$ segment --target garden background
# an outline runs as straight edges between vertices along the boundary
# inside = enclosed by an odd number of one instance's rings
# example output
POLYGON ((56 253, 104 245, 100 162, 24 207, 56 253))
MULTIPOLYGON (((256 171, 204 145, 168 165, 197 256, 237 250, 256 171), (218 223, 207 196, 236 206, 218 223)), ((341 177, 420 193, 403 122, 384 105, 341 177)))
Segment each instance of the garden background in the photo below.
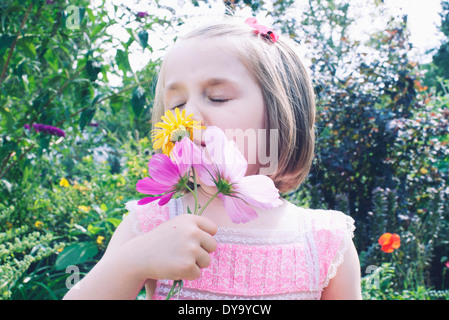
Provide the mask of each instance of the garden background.
MULTIPOLYGON (((136 182, 147 175, 147 163, 152 151, 149 135, 155 80, 162 52, 176 39, 176 34, 192 16, 200 16, 204 20, 214 14, 226 15, 222 1, 145 1, 145 9, 109 1, 61 0, 3 0, 0 4, 0 299, 61 299, 71 285, 90 270, 102 255, 113 232, 126 213, 124 202, 141 197, 135 189, 136 182)), ((314 81, 318 104, 317 155, 307 182, 286 197, 301 206, 342 210, 356 220, 355 243, 360 256, 364 299, 449 299, 449 205, 448 169, 449 158, 449 1, 443 0, 440 31, 445 35, 440 47, 431 52, 432 61, 424 64, 409 55, 412 49, 406 16, 391 15, 381 0, 358 1, 342 0, 308 0, 300 9, 295 1, 225 0, 231 11, 253 15, 272 24, 274 28, 298 42, 303 48, 314 81), (385 232, 400 235, 401 246, 389 254, 382 251, 377 239, 385 232), (354 39, 353 33, 362 14, 368 25, 381 25, 379 29, 357 31, 364 35, 354 39)))

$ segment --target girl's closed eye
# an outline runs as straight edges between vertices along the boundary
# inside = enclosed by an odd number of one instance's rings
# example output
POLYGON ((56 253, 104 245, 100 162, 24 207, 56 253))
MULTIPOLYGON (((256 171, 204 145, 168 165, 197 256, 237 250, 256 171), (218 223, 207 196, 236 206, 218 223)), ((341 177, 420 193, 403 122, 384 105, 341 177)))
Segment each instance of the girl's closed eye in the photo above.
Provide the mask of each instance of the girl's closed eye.
POLYGON ((170 108, 170 110, 175 110, 177 108, 182 109, 184 107, 185 103, 176 103, 178 104, 173 104, 170 108))
POLYGON ((217 97, 209 97, 209 100, 214 103, 224 103, 229 101, 230 100, 232 99, 217 97))

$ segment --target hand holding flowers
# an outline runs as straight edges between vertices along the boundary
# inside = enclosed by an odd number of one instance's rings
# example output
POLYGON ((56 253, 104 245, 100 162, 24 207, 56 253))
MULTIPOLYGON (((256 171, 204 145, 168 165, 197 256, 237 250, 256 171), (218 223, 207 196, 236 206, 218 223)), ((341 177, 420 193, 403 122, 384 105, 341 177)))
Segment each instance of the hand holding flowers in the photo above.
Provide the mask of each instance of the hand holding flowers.
MULTIPOLYGON (((258 216, 253 206, 264 209, 276 207, 281 204, 278 191, 270 178, 262 175, 245 176, 248 164, 246 160, 238 149, 234 141, 228 141, 223 131, 216 127, 210 127, 205 130, 206 145, 204 149, 197 145, 191 140, 193 136, 193 129, 203 129, 198 122, 189 119, 193 115, 185 116, 185 110, 181 113, 177 108, 174 115, 168 110, 162 118, 163 122, 155 125, 157 129, 153 131, 153 141, 155 147, 162 149, 163 153, 154 155, 148 162, 150 176, 138 181, 136 188, 138 192, 151 195, 140 200, 137 204, 142 205, 158 200, 159 205, 166 205, 174 195, 190 191, 195 199, 195 206, 193 213, 189 207, 187 211, 200 216, 212 200, 218 196, 223 202, 224 207, 231 220, 235 223, 247 222, 254 219, 258 216), (216 189, 215 194, 202 206, 198 201, 198 182, 216 189), (189 181, 193 182, 193 188, 189 186, 189 181)), ((168 299, 182 287, 182 279, 175 282, 167 298, 168 299)))

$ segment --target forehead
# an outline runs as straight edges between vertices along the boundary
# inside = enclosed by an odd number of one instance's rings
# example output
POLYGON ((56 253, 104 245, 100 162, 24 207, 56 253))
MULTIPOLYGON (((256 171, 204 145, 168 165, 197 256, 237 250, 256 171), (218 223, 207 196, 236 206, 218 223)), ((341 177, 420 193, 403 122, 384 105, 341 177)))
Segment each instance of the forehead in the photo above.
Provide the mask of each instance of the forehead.
POLYGON ((252 76, 230 45, 224 41, 217 38, 208 38, 204 39, 195 39, 183 40, 174 46, 165 59, 164 74, 164 88, 177 84, 193 83, 210 79, 227 79, 240 82, 252 80, 252 76))

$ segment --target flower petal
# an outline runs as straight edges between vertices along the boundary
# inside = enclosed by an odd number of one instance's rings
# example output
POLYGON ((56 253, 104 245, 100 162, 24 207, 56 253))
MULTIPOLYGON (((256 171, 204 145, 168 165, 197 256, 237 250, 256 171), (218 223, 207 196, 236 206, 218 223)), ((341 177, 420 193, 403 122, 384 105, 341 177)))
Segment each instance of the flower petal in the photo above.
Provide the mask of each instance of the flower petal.
POLYGON ((276 207, 282 204, 279 194, 278 190, 275 186, 273 181, 269 177, 262 175, 254 175, 250 176, 245 176, 235 185, 234 190, 247 202, 251 205, 261 208, 267 209, 276 207))
POLYGON ((162 206, 168 203, 174 194, 176 192, 173 192, 169 193, 161 197, 160 201, 158 203, 159 206, 162 206))
POLYGON ((169 186, 160 183, 148 177, 145 178, 140 180, 136 183, 136 190, 141 193, 146 194, 155 195, 159 195, 166 192, 173 190, 173 186, 167 185, 169 186))
POLYGON ((391 245, 393 249, 398 249, 400 246, 400 239, 399 235, 395 234, 392 234, 391 241, 392 242, 391 245))
POLYGON ((232 222, 237 223, 244 223, 252 220, 258 217, 258 215, 256 211, 242 200, 238 198, 230 196, 224 196, 220 195, 220 197, 223 201, 224 207, 232 222))
POLYGON ((156 197, 147 197, 140 199, 137 203, 137 205, 145 205, 149 203, 159 199, 160 198, 162 197, 160 196, 156 197))
POLYGON ((390 240, 392 235, 391 233, 385 233, 379 237, 378 242, 381 246, 382 245, 389 243, 390 240))
POLYGON ((197 156, 196 156, 200 151, 198 147, 187 137, 185 137, 179 142, 175 142, 175 146, 172 150, 171 156, 173 159, 174 163, 178 166, 179 170, 181 176, 184 176, 193 164, 197 156))
POLYGON ((149 173, 152 179, 162 184, 167 185, 172 185, 170 186, 176 185, 180 178, 179 168, 173 163, 169 157, 164 154, 155 154, 150 160, 148 164, 149 169, 149 173))
POLYGON ((224 131, 217 127, 211 126, 206 129, 204 136, 206 143, 206 148, 211 161, 215 164, 222 175, 230 182, 238 181, 240 179, 246 174, 247 166, 247 161, 238 149, 234 141, 228 141, 224 131))

